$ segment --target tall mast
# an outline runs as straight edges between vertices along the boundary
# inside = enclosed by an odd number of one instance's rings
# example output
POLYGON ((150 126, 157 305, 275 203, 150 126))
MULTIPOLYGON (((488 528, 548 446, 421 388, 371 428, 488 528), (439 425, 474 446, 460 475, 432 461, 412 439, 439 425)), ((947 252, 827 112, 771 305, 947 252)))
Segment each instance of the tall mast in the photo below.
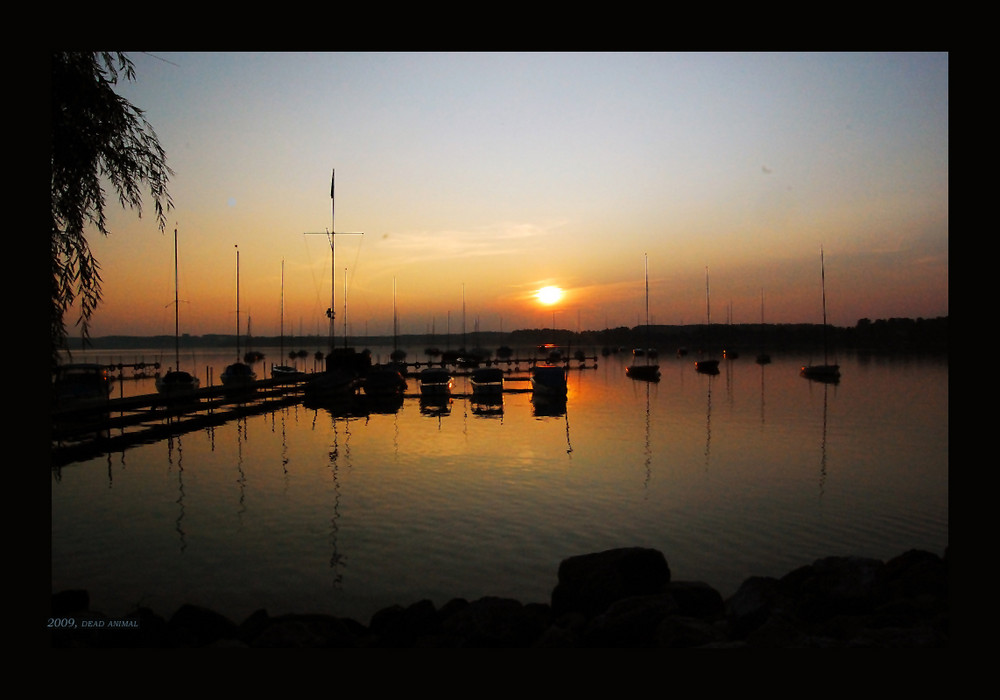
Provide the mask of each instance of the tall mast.
POLYGON ((825 284, 825 265, 823 248, 821 245, 821 278, 822 294, 823 316, 823 335, 824 357, 824 364, 828 364, 827 333, 827 314, 826 307, 825 284))
POLYGON ((710 305, 710 298, 709 275, 709 269, 707 265, 705 269, 706 273, 706 298, 707 318, 707 322, 709 326, 711 324, 710 305))
POLYGON ((649 295, 648 272, 648 254, 644 254, 644 268, 645 290, 645 308, 647 332, 648 336, 649 316, 649 295))
POLYGON ((284 259, 282 259, 281 274, 281 294, 280 317, 280 331, 281 335, 280 344, 280 354, 282 358, 284 358, 283 343, 283 326, 284 304, 284 259))
POLYGON ((175 370, 179 371, 179 308, 178 285, 178 238, 177 228, 175 224, 174 241, 175 280, 175 363, 175 370))
POLYGON ((235 245, 236 249, 237 264, 236 295, 236 352, 237 362, 240 361, 240 312, 239 304, 240 274, 239 255, 238 244, 235 245))
MULTIPOLYGON (((331 250, 331 304, 326 313, 329 320, 329 342, 331 354, 334 349, 335 323, 335 244, 334 240, 337 233, 334 226, 335 220, 335 168, 331 176, 331 230, 325 233, 329 239, 331 250)), ((345 320, 345 348, 346 346, 346 318, 345 320)), ((351 232, 355 235, 364 235, 360 232, 351 232)), ((345 286, 346 284, 346 271, 345 273, 345 286)))

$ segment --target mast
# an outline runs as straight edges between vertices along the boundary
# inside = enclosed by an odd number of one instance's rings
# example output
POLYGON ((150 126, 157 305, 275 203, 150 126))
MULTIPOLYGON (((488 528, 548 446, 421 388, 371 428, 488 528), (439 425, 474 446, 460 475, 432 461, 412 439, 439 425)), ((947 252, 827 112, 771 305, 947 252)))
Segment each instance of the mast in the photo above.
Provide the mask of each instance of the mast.
POLYGON ((645 290, 645 310, 647 333, 648 335, 649 317, 649 295, 648 272, 648 254, 644 254, 644 268, 645 290))
POLYGON ((821 279, 822 295, 823 317, 823 327, 824 365, 829 365, 828 354, 827 331, 827 314, 825 288, 825 264, 823 247, 821 245, 821 279))
POLYGON ((175 308, 175 370, 179 371, 179 315, 178 270, 178 237, 177 228, 175 224, 174 241, 175 282, 175 300, 174 304, 175 308))
POLYGON ((237 362, 240 362, 240 315, 239 300, 240 278, 240 269, 238 244, 236 244, 237 269, 236 292, 236 354, 237 362))
POLYGON ((710 297, 709 274, 709 270, 708 266, 705 267, 706 275, 706 297, 707 319, 707 324, 711 326, 710 303, 710 297))
POLYGON ((280 331, 281 335, 280 344, 280 356, 284 358, 283 344, 284 336, 283 326, 284 304, 284 259, 282 259, 281 276, 281 293, 280 316, 280 331))
POLYGON ((644 354, 646 358, 646 364, 649 364, 650 345, 649 340, 650 335, 649 320, 649 294, 648 271, 648 254, 644 252, 644 272, 645 294, 645 313, 646 335, 646 347, 644 350, 644 354))
MULTIPOLYGON (((331 303, 326 312, 329 320, 329 342, 331 355, 334 350, 335 326, 335 246, 334 240, 337 233, 334 226, 335 222, 335 168, 331 176, 331 230, 325 233, 329 239, 331 251, 331 303)), ((345 320, 345 348, 347 343, 346 332, 346 317, 345 320)), ((364 235, 360 232, 350 232, 354 235, 364 235)), ((307 233, 306 235, 324 235, 322 234, 311 234, 307 233)), ((346 284, 346 271, 345 273, 345 286, 346 284)), ((344 235, 343 231, 340 235, 344 235)))

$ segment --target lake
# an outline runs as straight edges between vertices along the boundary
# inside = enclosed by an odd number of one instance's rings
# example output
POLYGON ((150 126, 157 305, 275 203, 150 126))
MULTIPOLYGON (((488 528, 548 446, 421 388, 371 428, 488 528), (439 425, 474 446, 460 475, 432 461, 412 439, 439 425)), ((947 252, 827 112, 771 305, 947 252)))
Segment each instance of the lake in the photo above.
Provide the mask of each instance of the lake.
MULTIPOLYGON (((625 377, 631 354, 618 353, 570 370, 567 403, 553 411, 534 404, 527 381, 510 381, 501 406, 491 411, 459 395, 442 410, 423 406, 417 397, 405 397, 398 411, 350 416, 297 404, 51 469, 52 590, 88 589, 93 610, 120 616, 142 604, 167 617, 185 602, 212 608, 239 622, 262 607, 271 614, 315 612, 350 617, 366 624, 379 608, 429 599, 439 606, 456 597, 504 596, 526 602, 548 602, 562 558, 616 547, 643 546, 663 551, 675 580, 703 580, 728 598, 750 575, 779 576, 827 555, 856 555, 886 560, 915 547, 942 555, 949 542, 948 358, 841 355, 842 380, 834 386, 799 377, 806 356, 774 354, 772 364, 758 366, 751 355, 721 362, 718 376, 697 374, 691 357, 660 356, 661 380, 650 384, 625 377)), ((203 386, 233 359, 232 351, 194 350, 181 363, 201 376, 203 386)), ((74 352, 74 361, 127 362, 159 360, 161 350, 74 352)), ((111 396, 155 393, 152 378, 116 383, 111 396)), ((469 392, 465 377, 457 377, 455 392, 469 392)), ((419 385, 411 376, 408 391, 415 396, 419 385)))

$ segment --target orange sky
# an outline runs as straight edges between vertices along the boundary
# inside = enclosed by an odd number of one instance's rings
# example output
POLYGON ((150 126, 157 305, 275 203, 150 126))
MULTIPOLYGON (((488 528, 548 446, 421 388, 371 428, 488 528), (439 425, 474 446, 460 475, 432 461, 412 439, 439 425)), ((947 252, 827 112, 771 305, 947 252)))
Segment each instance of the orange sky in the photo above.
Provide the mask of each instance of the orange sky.
POLYGON ((829 321, 853 326, 859 318, 930 317, 948 314, 948 55, 942 54, 138 54, 136 83, 121 85, 120 94, 147 112, 174 172, 168 231, 158 232, 150 204, 141 219, 109 198, 110 238, 90 237, 104 280, 104 295, 91 335, 173 333, 173 229, 179 231, 181 331, 195 335, 236 331, 236 249, 240 251, 240 328, 250 319, 255 336, 280 333, 283 260, 285 334, 326 333, 331 288, 330 249, 325 231, 364 233, 336 237, 338 336, 346 288, 348 328, 353 335, 392 333, 394 292, 400 333, 460 330, 464 298, 468 331, 557 326, 576 330, 640 324, 644 314, 643 259, 648 254, 651 322, 670 324, 706 321, 705 268, 710 269, 712 322, 759 322, 762 289, 768 323, 821 321, 820 248, 825 251, 829 321), (560 286, 565 296, 549 307, 534 295, 546 285, 560 286), (336 168, 336 218, 332 220, 329 180, 336 168))

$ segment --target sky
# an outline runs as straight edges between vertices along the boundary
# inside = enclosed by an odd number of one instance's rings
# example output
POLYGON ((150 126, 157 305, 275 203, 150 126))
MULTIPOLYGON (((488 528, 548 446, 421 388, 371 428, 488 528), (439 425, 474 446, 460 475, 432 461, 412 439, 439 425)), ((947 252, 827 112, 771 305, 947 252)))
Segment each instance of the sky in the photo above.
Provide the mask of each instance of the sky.
POLYGON ((648 268, 649 322, 658 324, 822 322, 821 250, 825 265, 828 322, 851 327, 861 318, 934 317, 948 315, 948 54, 922 53, 132 53, 137 79, 119 84, 118 93, 145 113, 166 152, 173 205, 165 232, 158 230, 151 199, 140 214, 108 196, 109 237, 93 232, 88 239, 103 273, 103 300, 93 320, 91 336, 174 334, 174 230, 178 239, 178 314, 182 334, 243 333, 262 336, 328 334, 331 297, 337 310, 335 336, 350 335, 492 331, 525 328, 599 329, 645 323, 645 275, 648 268), (539 289, 560 287, 563 296, 543 304, 539 289), (330 232, 335 242, 332 278, 330 232))

